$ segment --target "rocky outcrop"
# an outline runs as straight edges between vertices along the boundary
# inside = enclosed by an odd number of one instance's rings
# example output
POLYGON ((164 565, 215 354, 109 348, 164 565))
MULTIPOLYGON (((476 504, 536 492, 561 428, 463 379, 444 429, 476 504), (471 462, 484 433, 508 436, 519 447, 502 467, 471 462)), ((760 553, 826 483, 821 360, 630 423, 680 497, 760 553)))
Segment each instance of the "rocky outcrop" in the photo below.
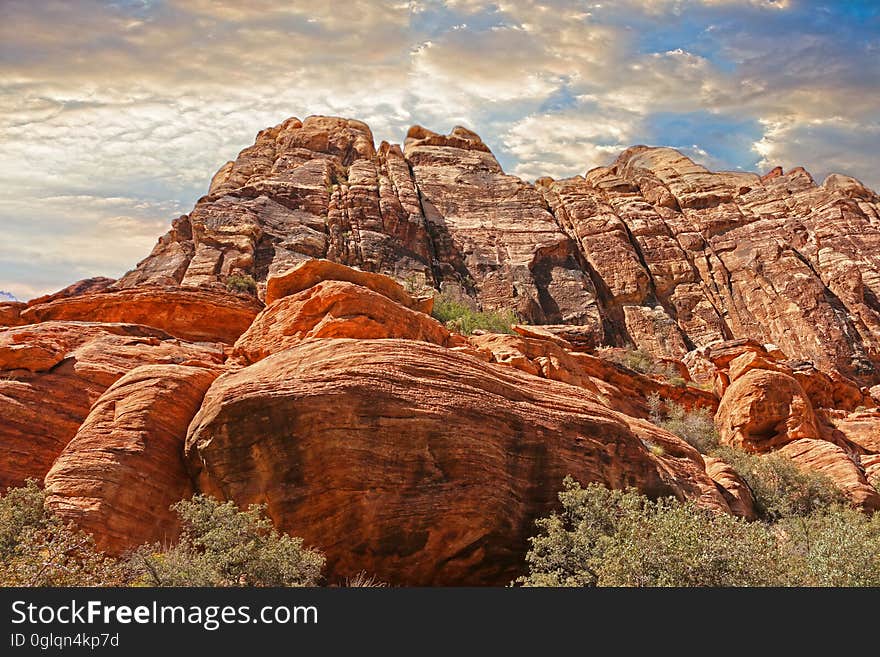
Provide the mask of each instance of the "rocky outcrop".
POLYGON ((869 483, 860 462, 849 455, 840 447, 828 441, 808 439, 799 439, 784 446, 779 453, 792 459, 794 463, 806 469, 816 471, 825 475, 839 487, 855 505, 868 510, 880 510, 880 492, 869 483))
POLYGON ((342 118, 310 117, 269 128, 214 176, 207 194, 173 224, 148 257, 120 279, 88 279, 26 304, 0 302, 0 487, 46 476, 51 508, 95 534, 99 545, 111 551, 176 535, 168 505, 195 490, 244 504, 265 502, 277 525, 327 552, 331 581, 364 570, 394 584, 505 584, 519 572, 534 518, 554 508, 563 476, 693 500, 702 507, 752 518, 756 512, 749 488, 728 463, 698 451, 650 421, 667 401, 714 414, 721 441, 759 454, 782 453, 801 467, 829 475, 861 509, 880 507, 880 497, 870 483, 880 475, 880 197, 849 177, 832 175, 819 186, 802 168, 768 175, 711 172, 670 148, 632 147, 611 164, 565 180, 539 179, 534 185, 506 174, 479 135, 459 126, 444 136, 416 125, 403 145, 375 144, 368 125, 342 118), (461 335, 429 316, 437 294, 472 311, 516 311, 512 334, 461 335))
POLYGON ((78 281, 52 294, 37 297, 28 302, 29 306, 44 304, 60 299, 64 299, 89 294, 93 294, 105 291, 115 283, 115 279, 104 277, 94 277, 78 281))
POLYGON ((183 447, 188 425, 200 406, 205 392, 218 373, 217 369, 198 366, 169 364, 137 366, 101 395, 73 438, 56 460, 45 478, 48 507, 64 520, 73 522, 94 535, 99 549, 115 554, 146 543, 158 542, 166 544, 176 539, 177 523, 171 505, 192 495, 193 489, 183 461, 183 447))
POLYGON ((33 305, 21 314, 21 320, 31 323, 51 321, 85 321, 115 323, 137 323, 156 327, 184 340, 232 343, 245 331, 262 308, 262 303, 251 297, 201 289, 140 287, 134 289, 76 296, 33 305))
POLYGON ((5 327, 22 325, 26 323, 21 317, 21 312, 27 308, 27 304, 20 302, 0 302, 0 327, 5 327))
POLYGON ((305 339, 326 338, 357 338, 361 339, 402 338, 424 341, 446 346, 452 340, 449 331, 434 318, 391 301, 388 297, 356 284, 332 279, 320 282, 300 292, 284 297, 268 306, 236 342, 233 353, 242 363, 249 364, 292 346, 305 339))
POLYGON ((339 281, 346 282, 365 288, 382 295, 399 305, 424 313, 430 313, 433 307, 433 297, 415 298, 398 283, 387 276, 366 272, 326 260, 314 259, 308 260, 277 276, 268 278, 264 302, 268 305, 286 296, 298 293, 308 289, 319 283, 329 281, 339 281))
POLYGON ((0 331, 0 443, 4 456, 0 464, 0 489, 13 485, 20 485, 28 478, 42 479, 58 456, 78 431, 93 405, 107 388, 132 369, 144 364, 198 364, 223 362, 224 354, 218 345, 185 343, 158 329, 139 325, 66 322, 47 322, 0 331))
POLYGON ((862 385, 880 383, 880 207, 877 195, 849 177, 834 175, 818 186, 802 168, 763 177, 748 173, 713 173, 670 148, 632 147, 612 164, 566 180, 539 179, 535 186, 505 174, 485 142, 461 126, 444 136, 416 125, 407 134, 404 149, 383 142, 376 150, 369 128, 361 122, 329 117, 310 117, 305 120, 292 119, 258 134, 256 142, 218 172, 209 191, 189 215, 179 218, 145 261, 112 286, 177 285, 221 288, 230 274, 252 274, 262 294, 268 281, 315 257, 390 275, 425 290, 435 289, 472 297, 475 307, 515 309, 525 322, 579 328, 585 344, 635 345, 659 357, 682 359, 688 352, 738 338, 777 345, 789 358, 812 361, 821 371, 838 371, 862 385))
POLYGON ((600 481, 616 487, 633 485, 650 494, 680 494, 701 480, 717 509, 727 505, 705 474, 699 455, 682 441, 653 427, 668 444, 668 459, 650 452, 626 417, 606 409, 573 386, 541 379, 426 343, 404 340, 319 340, 307 341, 215 380, 190 427, 186 454, 199 490, 244 504, 264 501, 277 525, 327 552, 332 575, 347 575, 366 569, 389 582, 415 584, 505 584, 519 568, 533 518, 551 508, 563 477, 569 473, 584 482, 600 481), (687 460, 691 478, 673 478, 687 460))

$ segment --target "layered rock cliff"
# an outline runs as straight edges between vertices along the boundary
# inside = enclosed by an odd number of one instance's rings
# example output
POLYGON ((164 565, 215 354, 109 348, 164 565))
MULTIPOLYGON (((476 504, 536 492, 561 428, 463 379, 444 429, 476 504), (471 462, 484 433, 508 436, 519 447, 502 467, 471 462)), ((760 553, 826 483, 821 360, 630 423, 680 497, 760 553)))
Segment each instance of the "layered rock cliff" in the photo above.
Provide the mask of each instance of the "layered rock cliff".
POLYGON ((402 147, 382 142, 376 149, 369 127, 359 121, 313 116, 260 131, 255 144, 220 169, 191 213, 178 218, 146 259, 119 280, 88 279, 28 304, 0 302, 0 486, 44 477, 53 509, 94 533, 100 546, 114 553, 148 540, 169 540, 176 530, 167 506, 196 490, 241 503, 266 503, 277 525, 327 552, 331 579, 366 570, 396 584, 504 584, 519 572, 533 519, 551 509, 564 475, 688 499, 721 512, 754 515, 748 489, 731 468, 648 421, 649 398, 658 397, 713 413, 722 441, 753 452, 783 452, 802 467, 827 473, 860 508, 880 508, 880 497, 869 481, 880 472, 880 350, 880 197, 851 178, 834 174, 818 185, 804 170, 713 174, 670 148, 632 147, 609 165, 566 180, 539 179, 534 185, 506 174, 480 137, 461 127, 444 136, 413 126, 402 147), (460 335, 430 316, 433 295, 440 293, 474 309, 516 311, 516 335, 460 335), (665 363, 665 374, 638 374, 608 357, 621 347, 638 347, 665 363))

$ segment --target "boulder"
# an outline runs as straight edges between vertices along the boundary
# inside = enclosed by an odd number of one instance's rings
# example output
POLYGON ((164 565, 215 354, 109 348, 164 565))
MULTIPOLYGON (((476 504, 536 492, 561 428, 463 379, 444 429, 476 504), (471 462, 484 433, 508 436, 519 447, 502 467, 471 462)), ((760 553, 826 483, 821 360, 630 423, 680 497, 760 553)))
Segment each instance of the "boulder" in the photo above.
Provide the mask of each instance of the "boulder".
POLYGON ((73 296, 31 306, 22 313, 22 320, 31 323, 51 321, 79 321, 141 324, 155 327, 179 338, 191 341, 220 342, 231 344, 244 332, 262 308, 262 304, 255 298, 216 291, 170 287, 139 287, 119 291, 73 296))
MULTIPOLYGON (((533 520, 554 508, 563 477, 570 474, 582 482, 598 481, 614 487, 634 486, 650 495, 681 495, 696 486, 694 481, 678 482, 664 465, 666 457, 653 454, 630 426, 630 420, 599 405, 577 387, 541 379, 427 343, 405 340, 310 339, 216 380, 191 424, 185 450, 198 490, 243 504, 265 502, 276 525, 326 552, 331 580, 365 570, 394 585, 506 584, 522 570, 527 537, 534 532, 533 520)), ((712 489, 696 451, 675 437, 653 427, 691 463, 690 472, 703 477, 712 489)), ((714 504, 724 508, 724 499, 716 493, 714 504)))
POLYGON ((794 440, 805 438, 820 439, 820 432, 814 411, 802 387, 791 375, 759 368, 747 372, 730 384, 721 400, 714 420, 722 442, 753 452, 764 452, 772 450, 794 440))
POLYGON ((205 392, 219 372, 216 368, 167 364, 137 366, 105 391, 96 402, 73 438, 57 458, 46 476, 47 506, 63 520, 73 522, 94 536, 98 548, 114 555, 146 543, 170 543, 176 539, 179 527, 171 505, 192 495, 193 490, 183 459, 183 449, 188 425, 199 408, 205 392))
POLYGON ((241 363, 250 364, 310 338, 354 338, 363 339, 400 338, 424 341, 446 346, 450 340, 450 332, 433 317, 393 302, 387 296, 353 283, 336 280, 327 280, 275 301, 262 311, 235 344, 234 355, 241 363))

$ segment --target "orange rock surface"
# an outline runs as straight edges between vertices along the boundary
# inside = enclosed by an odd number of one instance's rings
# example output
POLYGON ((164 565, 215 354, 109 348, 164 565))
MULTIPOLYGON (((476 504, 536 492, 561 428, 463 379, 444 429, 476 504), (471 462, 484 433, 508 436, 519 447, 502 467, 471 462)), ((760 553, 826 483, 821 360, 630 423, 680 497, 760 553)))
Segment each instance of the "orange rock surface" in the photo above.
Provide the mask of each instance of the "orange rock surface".
POLYGON ((160 330, 139 325, 66 322, 48 322, 0 331, 0 445, 4 456, 0 463, 0 488, 21 484, 28 478, 42 479, 56 458, 78 431, 93 405, 107 388, 133 368, 146 364, 180 364, 221 363, 225 356, 218 345, 185 343, 160 330))
POLYGON ((115 322, 144 324, 161 329, 177 337, 188 340, 233 343, 247 328, 263 306, 255 298, 210 290, 144 287, 70 297, 31 306, 22 313, 22 320, 31 323, 50 321, 85 321, 110 323, 115 322))
POLYGON ((790 458, 798 465, 806 469, 816 471, 826 475, 840 488, 855 505, 866 509, 875 510, 880 509, 880 493, 869 483, 859 460, 846 452, 840 447, 824 440, 800 439, 787 444, 778 452, 790 458))
POLYGON ((775 371, 756 369, 747 372, 738 379, 732 382, 722 398, 714 420, 722 442, 754 452, 766 452, 801 438, 820 438, 820 432, 813 409, 800 384, 791 376, 775 371))
MULTIPOLYGON (((279 299, 264 309, 235 344, 234 355, 244 363, 253 363, 265 357, 310 338, 358 338, 362 339, 403 338, 447 345, 451 335, 444 326, 430 316, 393 302, 387 296, 353 283, 330 279, 279 299)), ((391 278, 373 274, 373 281, 382 277, 391 284, 391 278)))
MULTIPOLYGON (((322 339, 305 342, 215 380, 190 427, 186 452, 199 490, 243 503, 266 502, 276 524, 326 551, 331 575, 347 575, 365 569, 389 582, 415 584, 504 584, 519 570, 533 519, 553 507, 563 477, 569 473, 584 482, 600 481, 616 487, 632 485, 650 494, 685 494, 681 486, 701 488, 694 481, 678 482, 673 478, 677 468, 651 453, 624 417, 599 405, 577 387, 541 379, 430 344, 415 341, 322 339)), ((691 473, 703 473, 704 490, 714 489, 696 452, 674 436, 653 428, 669 444, 676 444, 691 473)), ((719 507, 727 506, 716 490, 712 501, 719 507)))
POLYGON ((27 308, 27 304, 20 302, 0 302, 0 327, 5 327, 21 325, 25 323, 20 316, 21 312, 27 308))
POLYGON ((176 502, 192 495, 192 486, 183 461, 183 447, 189 423, 201 404, 203 395, 220 370, 181 365, 145 365, 132 370, 102 394, 71 441, 57 459, 45 478, 48 507, 66 521, 72 521, 95 536, 100 549, 116 554, 148 542, 168 543, 177 537, 176 515, 168 508, 176 502))
POLYGON ((398 283, 387 276, 363 271, 330 261, 319 259, 309 259, 280 275, 271 277, 267 281, 265 303, 269 305, 285 296, 293 295, 308 289, 321 282, 330 281, 342 281, 366 288, 386 297, 397 304, 424 313, 430 314, 433 304, 433 297, 425 298, 416 298, 411 295, 398 283))

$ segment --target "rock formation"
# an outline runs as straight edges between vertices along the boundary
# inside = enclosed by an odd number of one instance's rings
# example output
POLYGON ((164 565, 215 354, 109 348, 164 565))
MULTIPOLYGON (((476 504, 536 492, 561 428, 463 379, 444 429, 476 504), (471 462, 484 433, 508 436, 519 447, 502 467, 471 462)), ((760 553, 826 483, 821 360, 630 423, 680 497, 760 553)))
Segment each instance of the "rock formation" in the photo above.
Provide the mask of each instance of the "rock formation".
POLYGON ((669 148, 632 147, 611 164, 562 181, 543 177, 532 184, 506 174, 480 136, 459 126, 446 136, 413 126, 402 147, 384 142, 376 149, 369 127, 360 121, 311 116, 269 128, 214 176, 208 192, 187 215, 177 218, 147 258, 118 280, 94 277, 27 303, 0 300, 0 487, 45 478, 51 509, 95 534, 99 546, 115 554, 142 542, 172 540, 177 530, 168 505, 196 491, 245 504, 266 503, 274 523, 327 553, 330 582, 364 570, 394 584, 505 584, 518 574, 534 518, 552 510, 564 475, 690 500, 717 512, 755 517, 752 492, 733 468, 650 422, 657 398, 714 415, 721 442, 757 453, 780 453, 833 479, 858 508, 880 509, 880 391, 880 197, 851 178, 834 174, 818 185, 804 170, 715 174, 669 148), (513 311, 519 319, 508 334, 461 335, 430 315, 436 295, 472 311, 513 311), (615 356, 636 348, 658 366, 637 373, 615 356))

